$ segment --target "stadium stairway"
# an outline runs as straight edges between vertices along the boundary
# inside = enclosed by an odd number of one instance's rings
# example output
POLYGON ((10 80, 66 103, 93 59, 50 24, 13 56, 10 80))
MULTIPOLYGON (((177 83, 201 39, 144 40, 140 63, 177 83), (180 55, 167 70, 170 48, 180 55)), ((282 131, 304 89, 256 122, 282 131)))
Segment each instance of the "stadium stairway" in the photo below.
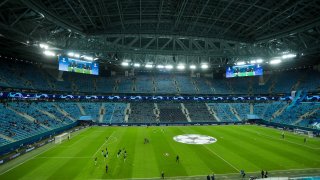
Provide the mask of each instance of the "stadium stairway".
POLYGON ((59 112, 67 117, 74 122, 77 120, 75 119, 68 113, 62 109, 56 104, 53 104, 54 107, 55 105, 55 107, 59 112))
POLYGON ((188 122, 192 122, 191 118, 190 118, 188 109, 185 107, 183 103, 179 103, 181 104, 181 109, 183 113, 183 115, 184 113, 186 117, 188 122))
POLYGON ((311 116, 316 113, 318 112, 316 111, 320 111, 320 108, 316 108, 318 109, 315 109, 312 111, 307 112, 301 116, 300 115, 299 119, 292 123, 293 125, 297 125, 298 124, 302 121, 303 121, 305 117, 311 116))
POLYGON ((239 115, 238 114, 238 113, 235 108, 232 107, 231 104, 228 104, 231 112, 234 114, 238 121, 242 121, 239 115))
POLYGON ((156 121, 159 122, 159 117, 160 119, 159 115, 160 117, 160 111, 157 104, 155 102, 154 104, 154 112, 153 110, 155 117, 156 115, 156 121))
POLYGON ((124 122, 127 123, 128 123, 129 115, 131 112, 131 104, 129 103, 127 103, 127 106, 125 110, 124 122))
POLYGON ((269 120, 269 121, 273 121, 274 119, 282 114, 289 105, 290 104, 287 104, 275 112, 269 120))
POLYGON ((80 103, 76 103, 81 113, 81 115, 86 115, 86 113, 83 108, 81 104, 80 103))
MULTIPOLYGON (((17 114, 23 117, 29 121, 33 122, 37 120, 33 117, 25 113, 20 112, 17 110, 13 108, 8 106, 7 109, 9 109, 16 113, 17 114)), ((40 126, 41 126, 46 129, 49 130, 53 129, 49 127, 41 123, 40 122, 40 126)))
POLYGON ((221 122, 220 118, 217 116, 215 111, 211 108, 209 106, 206 102, 205 104, 208 109, 209 113, 213 115, 216 120, 216 121, 221 122))
POLYGON ((105 112, 106 112, 105 109, 105 103, 101 103, 101 105, 99 111, 99 120, 98 118, 99 123, 102 123, 104 118, 105 112))

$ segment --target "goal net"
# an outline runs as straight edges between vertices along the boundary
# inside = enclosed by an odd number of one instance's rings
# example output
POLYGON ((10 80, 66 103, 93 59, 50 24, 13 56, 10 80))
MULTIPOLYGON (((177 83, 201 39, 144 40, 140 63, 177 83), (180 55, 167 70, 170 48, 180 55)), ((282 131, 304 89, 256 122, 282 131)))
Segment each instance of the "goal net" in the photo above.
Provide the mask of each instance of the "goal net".
POLYGON ((55 143, 60 143, 65 140, 69 138, 70 138, 70 133, 65 133, 55 136, 55 143))
POLYGON ((307 135, 309 137, 314 137, 314 135, 312 131, 310 131, 299 129, 294 129, 294 134, 305 135, 307 135))

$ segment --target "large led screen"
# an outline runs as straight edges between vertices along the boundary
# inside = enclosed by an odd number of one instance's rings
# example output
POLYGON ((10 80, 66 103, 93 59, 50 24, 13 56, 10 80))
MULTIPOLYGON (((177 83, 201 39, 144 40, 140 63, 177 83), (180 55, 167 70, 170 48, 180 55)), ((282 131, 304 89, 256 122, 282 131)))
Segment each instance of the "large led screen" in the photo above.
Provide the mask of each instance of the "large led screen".
POLYGON ((91 62, 78 59, 61 56, 59 56, 59 70, 64 71, 80 73, 87 74, 98 75, 99 73, 99 66, 97 62, 91 62))
POLYGON ((238 77, 257 76, 259 76, 263 75, 263 69, 260 65, 256 64, 258 65, 247 65, 237 66, 227 67, 226 72, 226 76, 227 78, 238 77))

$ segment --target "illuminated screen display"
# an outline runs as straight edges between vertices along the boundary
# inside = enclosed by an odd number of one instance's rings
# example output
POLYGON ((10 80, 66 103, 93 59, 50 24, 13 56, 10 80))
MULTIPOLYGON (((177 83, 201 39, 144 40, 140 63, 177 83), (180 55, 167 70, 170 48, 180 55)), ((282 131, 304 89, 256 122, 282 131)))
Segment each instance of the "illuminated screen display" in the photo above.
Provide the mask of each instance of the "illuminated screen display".
POLYGON ((241 65, 243 66, 239 66, 227 67, 226 72, 226 78, 239 77, 255 76, 259 76, 263 75, 263 68, 259 65, 241 65))
POLYGON ((98 75, 99 73, 99 66, 97 62, 90 62, 72 58, 67 57, 59 56, 59 69, 60 71, 64 71, 80 73, 87 74, 98 75))

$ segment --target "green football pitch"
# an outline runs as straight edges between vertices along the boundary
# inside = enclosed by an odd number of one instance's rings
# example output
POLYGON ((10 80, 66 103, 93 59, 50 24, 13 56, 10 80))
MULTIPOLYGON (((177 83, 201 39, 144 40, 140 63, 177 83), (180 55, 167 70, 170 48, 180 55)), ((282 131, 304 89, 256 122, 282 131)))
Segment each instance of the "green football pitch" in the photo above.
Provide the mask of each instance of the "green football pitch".
POLYGON ((308 138, 306 143, 302 142, 306 136, 296 135, 286 131, 284 139, 280 138, 282 131, 275 129, 251 125, 229 125, 225 126, 192 126, 152 127, 93 127, 85 129, 60 144, 45 145, 45 150, 36 150, 0 167, 0 179, 6 180, 21 179, 118 179, 143 178, 154 178, 159 179, 162 170, 167 178, 183 178, 187 176, 204 180, 206 175, 214 173, 218 177, 230 180, 232 176, 239 178, 239 171, 243 169, 248 175, 258 175, 261 170, 268 170, 270 176, 278 176, 291 175, 297 172, 304 175, 320 175, 320 140, 316 138, 308 138), (173 137, 184 134, 198 134, 214 137, 217 141, 211 144, 186 144, 174 141, 173 137), (125 149, 127 153, 126 161, 123 153, 117 158, 118 149, 125 149), (100 152, 108 148, 109 156, 105 159, 100 152), (144 144, 144 138, 149 139, 149 143, 144 144), (175 162, 178 154, 181 162, 175 162), (109 168, 107 174, 105 170, 106 163, 109 168), (98 160, 96 166, 94 160, 95 156, 98 160))

